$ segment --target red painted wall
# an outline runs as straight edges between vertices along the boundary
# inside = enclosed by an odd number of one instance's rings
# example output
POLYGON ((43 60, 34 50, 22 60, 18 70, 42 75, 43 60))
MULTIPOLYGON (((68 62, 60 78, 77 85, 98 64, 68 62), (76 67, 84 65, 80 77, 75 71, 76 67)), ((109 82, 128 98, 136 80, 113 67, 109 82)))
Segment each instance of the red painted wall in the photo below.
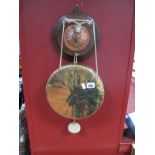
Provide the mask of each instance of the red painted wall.
MULTIPOLYGON (((118 153, 119 145, 121 138, 127 104, 128 95, 131 76, 134 47, 133 22, 134 24, 134 0, 64 0, 20 0, 20 42, 22 67, 24 84, 24 90, 26 102, 26 108, 32 155, 60 155, 64 154, 73 155, 115 155, 118 153), (54 45, 51 41, 51 33, 58 19, 72 10, 76 3, 81 4, 81 10, 85 13, 93 17, 99 27, 101 36, 98 50, 99 74, 105 86, 105 99, 102 107, 93 117, 79 121, 82 127, 82 129, 80 133, 76 135, 69 134, 66 129, 68 124, 70 121, 57 115, 49 106, 46 99, 45 87, 48 77, 54 70, 58 68, 59 60, 59 54, 55 51, 54 45)), ((93 68, 95 67, 94 54, 82 62, 82 64, 86 64, 93 68)), ((63 64, 68 63, 64 59, 63 64)))

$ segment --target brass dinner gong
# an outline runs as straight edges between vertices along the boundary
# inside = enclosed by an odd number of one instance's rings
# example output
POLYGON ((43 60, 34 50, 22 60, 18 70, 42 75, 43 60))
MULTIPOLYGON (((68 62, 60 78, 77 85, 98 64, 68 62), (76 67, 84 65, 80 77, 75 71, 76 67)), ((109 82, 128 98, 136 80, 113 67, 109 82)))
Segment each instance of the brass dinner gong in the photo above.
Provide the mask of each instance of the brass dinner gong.
POLYGON ((87 118, 96 113, 101 106, 104 98, 104 87, 102 82, 98 74, 97 50, 98 34, 98 30, 95 21, 90 17, 80 12, 80 10, 76 8, 74 11, 62 17, 58 22, 55 28, 54 35, 54 41, 60 49, 60 57, 59 68, 52 73, 47 82, 46 89, 46 93, 48 102, 51 108, 58 114, 66 118, 74 120, 70 124, 69 122, 68 128, 69 133, 79 133, 81 129, 80 124, 76 120, 87 118), (79 59, 81 59, 89 55, 92 50, 95 54, 96 73, 90 68, 83 65, 77 64, 79 59), (64 56, 72 60, 73 60, 73 64, 62 66, 62 57, 64 56))
POLYGON ((89 117, 98 111, 102 104, 104 97, 104 87, 102 82, 99 76, 90 68, 83 65, 75 64, 70 64, 68 65, 62 66, 62 67, 54 71, 49 78, 47 82, 46 89, 46 93, 48 102, 50 106, 55 112, 64 117, 67 118, 75 120, 82 119, 89 117))

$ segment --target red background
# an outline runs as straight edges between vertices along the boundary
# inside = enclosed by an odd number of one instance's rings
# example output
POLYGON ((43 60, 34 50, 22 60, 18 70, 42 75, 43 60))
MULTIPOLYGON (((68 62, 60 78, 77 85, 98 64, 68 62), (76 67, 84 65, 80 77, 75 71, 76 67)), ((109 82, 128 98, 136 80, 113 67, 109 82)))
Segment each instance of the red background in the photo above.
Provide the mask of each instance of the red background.
MULTIPOLYGON (((81 1, 75 0, 20 0, 20 41, 21 57, 24 85, 24 90, 26 102, 26 108, 32 155, 60 155, 64 154, 73 155, 115 155, 119 154, 119 148, 122 137, 122 131, 124 124, 124 119, 126 111, 131 76, 134 47, 134 36, 133 32, 134 28, 134 0, 85 0, 81 1), (74 135, 68 133, 67 126, 70 121, 57 115, 49 106, 46 99, 45 87, 48 78, 53 71, 58 68, 59 62, 59 55, 56 51, 53 43, 51 40, 51 33, 58 19, 72 10, 75 6, 75 4, 79 4, 81 6, 81 10, 93 18, 98 26, 100 31, 100 40, 98 50, 98 56, 99 74, 105 86, 105 99, 102 108, 92 117, 79 121, 82 127, 81 133, 74 135)), ((94 53, 88 58, 80 63, 86 64, 93 68, 95 67, 94 57, 94 53)), ((65 60, 62 60, 64 64, 69 63, 65 60)))

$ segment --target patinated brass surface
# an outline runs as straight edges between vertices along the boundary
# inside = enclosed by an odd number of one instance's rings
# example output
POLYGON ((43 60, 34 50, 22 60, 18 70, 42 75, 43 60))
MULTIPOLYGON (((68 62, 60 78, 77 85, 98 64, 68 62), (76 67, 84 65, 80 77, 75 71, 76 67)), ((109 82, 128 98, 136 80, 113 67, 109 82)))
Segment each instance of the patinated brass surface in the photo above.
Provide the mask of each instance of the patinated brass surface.
POLYGON ((91 69, 85 66, 81 65, 74 64, 70 64, 62 67, 58 69, 53 73, 51 75, 48 80, 46 87, 47 100, 48 100, 50 107, 57 113, 62 116, 70 119, 74 119, 74 120, 86 118, 90 116, 96 112, 101 106, 103 101, 104 95, 104 87, 102 82, 98 75, 91 69))

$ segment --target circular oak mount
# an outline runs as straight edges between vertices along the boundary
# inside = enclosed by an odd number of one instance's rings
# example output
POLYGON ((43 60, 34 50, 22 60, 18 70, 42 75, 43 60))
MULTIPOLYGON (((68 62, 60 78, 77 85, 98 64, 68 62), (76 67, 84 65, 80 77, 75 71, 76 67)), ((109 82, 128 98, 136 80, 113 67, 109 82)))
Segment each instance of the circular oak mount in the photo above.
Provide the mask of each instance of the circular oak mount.
MULTIPOLYGON (((76 23, 71 21, 72 22, 67 22, 66 21, 64 30, 63 47, 63 57, 64 57, 72 61, 75 54, 76 53, 78 53, 78 58, 79 60, 83 59, 87 57, 93 52, 94 52, 94 43, 93 28, 93 24, 87 23, 82 24, 82 22, 80 22, 76 23)), ((92 21, 94 19, 89 16, 80 12, 72 12, 68 14, 59 19, 58 23, 57 23, 55 28, 53 32, 53 40, 55 44, 56 48, 57 51, 60 52, 61 42, 62 36, 63 20, 66 19, 76 19, 92 21)), ((99 31, 96 24, 95 23, 96 40, 97 45, 99 41, 99 31)))

